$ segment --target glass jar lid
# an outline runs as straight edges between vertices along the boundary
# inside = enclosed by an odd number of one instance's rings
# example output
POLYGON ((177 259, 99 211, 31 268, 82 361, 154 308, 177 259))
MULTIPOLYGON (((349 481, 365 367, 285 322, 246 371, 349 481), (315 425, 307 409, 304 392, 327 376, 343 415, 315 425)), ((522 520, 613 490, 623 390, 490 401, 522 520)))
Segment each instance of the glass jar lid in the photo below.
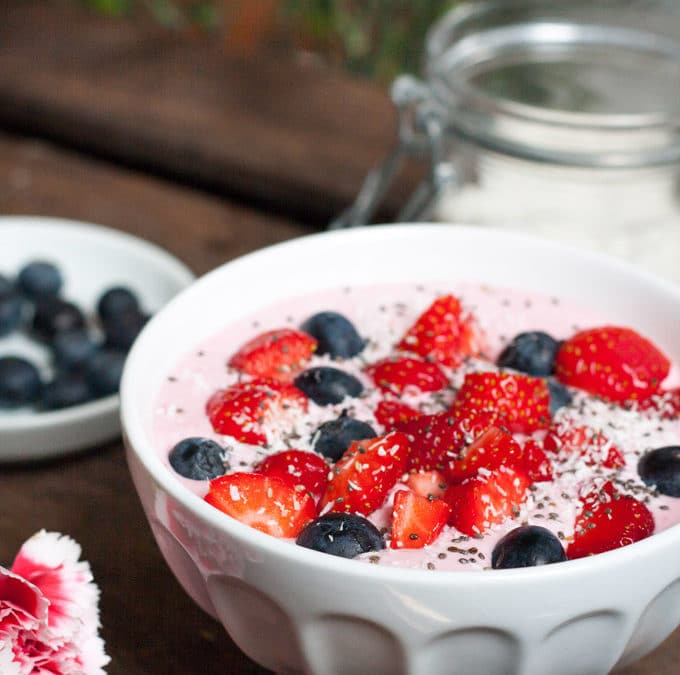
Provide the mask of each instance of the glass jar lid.
POLYGON ((680 12, 676 0, 648 2, 637 0, 573 0, 557 2, 546 0, 500 0, 459 6, 431 29, 426 45, 426 71, 435 103, 454 133, 493 150, 541 161, 576 166, 631 167, 680 162, 680 12))

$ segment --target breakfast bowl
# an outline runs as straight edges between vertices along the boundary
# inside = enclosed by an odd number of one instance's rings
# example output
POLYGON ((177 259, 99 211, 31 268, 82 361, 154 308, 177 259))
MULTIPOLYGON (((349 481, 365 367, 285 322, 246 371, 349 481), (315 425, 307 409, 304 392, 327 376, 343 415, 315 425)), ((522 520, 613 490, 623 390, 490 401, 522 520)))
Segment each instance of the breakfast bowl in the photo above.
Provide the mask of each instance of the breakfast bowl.
POLYGON ((680 623, 680 525, 673 525, 637 543, 596 555, 543 566, 466 572, 402 568, 368 564, 324 554, 267 535, 223 514, 181 483, 169 468, 153 439, 152 424, 159 389, 181 357, 218 331, 259 311, 313 291, 383 284, 469 282, 554 296, 588 307, 622 326, 635 325, 676 363, 680 360, 680 289, 607 257, 516 234, 464 226, 412 224, 376 227, 314 235, 264 249, 228 263, 193 284, 158 313, 143 330, 127 360, 121 390, 122 423, 129 467, 154 537, 170 569, 197 604, 221 622, 238 647, 261 666, 282 673, 356 674, 515 673, 526 675, 604 673, 633 662, 660 644, 680 623))

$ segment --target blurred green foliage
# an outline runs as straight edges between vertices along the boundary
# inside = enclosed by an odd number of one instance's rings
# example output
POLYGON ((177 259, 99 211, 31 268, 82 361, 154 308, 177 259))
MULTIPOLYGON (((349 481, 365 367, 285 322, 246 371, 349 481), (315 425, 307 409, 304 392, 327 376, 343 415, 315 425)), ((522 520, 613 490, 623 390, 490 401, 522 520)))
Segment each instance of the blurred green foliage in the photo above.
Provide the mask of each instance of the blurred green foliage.
MULTIPOLYGON (((342 66, 353 72, 385 82, 391 80, 398 72, 419 70, 424 38, 428 28, 446 11, 456 4, 456 0, 281 0, 279 22, 284 41, 316 53, 331 62, 342 66)), ((207 30, 224 29, 225 11, 230 6, 227 0, 79 0, 96 10, 111 15, 122 15, 140 9, 150 12, 159 22, 172 27, 197 26, 207 30)), ((282 35, 275 37, 280 43, 282 35)))

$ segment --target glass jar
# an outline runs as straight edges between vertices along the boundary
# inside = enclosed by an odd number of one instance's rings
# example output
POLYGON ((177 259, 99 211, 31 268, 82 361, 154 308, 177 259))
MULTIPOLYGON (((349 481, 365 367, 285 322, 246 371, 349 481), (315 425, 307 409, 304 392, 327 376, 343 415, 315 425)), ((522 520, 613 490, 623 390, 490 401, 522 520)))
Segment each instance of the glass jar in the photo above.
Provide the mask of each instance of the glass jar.
POLYGON ((427 160, 428 174, 404 207, 398 220, 432 220, 513 228, 622 256, 660 275, 680 282, 680 16, 678 3, 612 0, 555 2, 547 0, 500 0, 461 5, 433 27, 427 39, 425 82, 405 75, 393 83, 392 96, 400 114, 399 141, 386 161, 369 174, 355 204, 332 225, 337 228, 368 223, 403 159, 411 156, 427 160))

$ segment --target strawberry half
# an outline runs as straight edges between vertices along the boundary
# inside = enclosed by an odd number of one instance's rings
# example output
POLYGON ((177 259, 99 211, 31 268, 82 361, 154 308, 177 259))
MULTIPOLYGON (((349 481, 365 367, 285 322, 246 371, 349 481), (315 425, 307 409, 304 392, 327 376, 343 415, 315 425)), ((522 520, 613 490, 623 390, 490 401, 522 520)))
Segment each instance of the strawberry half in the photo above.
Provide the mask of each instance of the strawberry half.
POLYGON ((446 295, 436 299, 408 330, 396 347, 400 350, 415 353, 424 358, 429 358, 443 365, 455 368, 459 366, 465 358, 478 355, 482 349, 483 338, 480 330, 471 314, 464 313, 459 299, 452 295, 446 295))
POLYGON ((523 457, 523 461, 522 465, 528 476, 535 483, 540 482, 553 481, 553 473, 552 464, 541 445, 533 439, 529 438, 525 442, 522 449, 523 457))
POLYGON ((444 494, 447 487, 446 479, 442 473, 435 470, 429 471, 421 471, 409 473, 406 483, 410 490, 421 496, 431 498, 441 498, 444 494))
POLYGON ((381 400, 376 407, 374 414, 377 421, 387 430, 394 430, 398 425, 406 423, 419 417, 423 414, 419 411, 414 409, 409 406, 398 401, 388 400, 381 400))
POLYGON ((272 423, 280 415, 285 417, 287 410, 307 410, 308 401, 306 396, 294 386, 271 380, 258 379, 247 382, 241 382, 214 393, 207 402, 206 411, 215 432, 233 437, 240 442, 256 445, 265 445, 267 441, 265 430, 266 425, 272 423))
POLYGON ((367 374, 381 390, 395 394, 410 393, 433 392, 443 389, 449 384, 448 378, 437 364, 410 357, 395 357, 382 360, 365 368, 367 374))
POLYGON ((680 415, 680 388, 668 390, 661 390, 647 399, 635 402, 626 402, 626 407, 632 408, 642 411, 650 411, 656 413, 664 419, 677 419, 680 415))
POLYGON ((547 428, 551 420, 549 407, 550 401, 550 392, 544 379, 521 374, 502 372, 479 372, 467 374, 454 403, 455 407, 477 410, 492 410, 498 412, 502 425, 512 432, 529 434, 537 430, 547 428))
POLYGON ((543 442, 544 449, 552 453, 566 453, 566 455, 577 453, 582 457, 587 466, 600 466, 612 469, 625 467, 625 458, 621 451, 600 431, 596 431, 584 425, 575 427, 563 422, 551 427, 543 442))
POLYGON ((240 371, 259 378, 268 378, 286 382, 290 382, 305 368, 317 346, 317 341, 309 335, 301 331, 288 328, 283 328, 262 333, 246 343, 230 358, 228 365, 240 371))
POLYGON ((668 374, 670 367, 670 361, 654 344, 631 329, 613 326, 606 326, 581 331, 563 343, 556 356, 556 376, 564 384, 575 387, 613 402, 638 401, 647 399, 659 390, 660 385, 668 374))
POLYGON ((424 497, 407 490, 400 490, 395 494, 392 518, 390 547, 394 549, 418 549, 430 544, 437 538, 450 516, 451 508, 447 503, 439 499, 424 497))
POLYGON ((522 467, 524 463, 524 456, 522 447, 515 441, 511 434, 496 427, 492 426, 475 439, 473 443, 464 450, 461 458, 451 460, 444 470, 444 474, 449 484, 460 483, 467 479, 476 477, 480 469, 495 471, 501 467, 522 467))
POLYGON ((253 473, 234 473, 212 480, 205 501, 229 516, 255 529, 277 537, 295 538, 308 522, 316 517, 317 511, 313 500, 307 492, 297 490, 290 484, 276 477, 253 473))
POLYGON ((293 486, 301 486, 311 494, 314 498, 318 498, 323 492, 327 483, 330 469, 322 457, 314 453, 295 449, 291 449, 270 455, 257 467, 257 472, 269 476, 275 476, 287 482, 293 486))
POLYGON ((495 472, 448 487, 443 499, 451 506, 452 511, 448 523, 463 533, 470 536, 481 535, 494 525, 498 524, 509 517, 518 515, 520 506, 524 501, 531 481, 523 471, 502 467, 495 472))
POLYGON ((575 522, 574 529, 574 539, 567 549, 567 555, 569 559, 581 558, 622 547, 650 536, 654 532, 655 526, 653 516, 645 505, 632 497, 618 494, 610 481, 598 490, 593 491, 581 498, 582 509, 575 522))
POLYGON ((393 432, 386 435, 372 439, 353 442, 331 471, 329 482, 320 502, 320 508, 324 510, 353 512, 368 515, 383 504, 388 492, 397 482, 405 472, 409 448, 408 438, 403 433, 393 432))

